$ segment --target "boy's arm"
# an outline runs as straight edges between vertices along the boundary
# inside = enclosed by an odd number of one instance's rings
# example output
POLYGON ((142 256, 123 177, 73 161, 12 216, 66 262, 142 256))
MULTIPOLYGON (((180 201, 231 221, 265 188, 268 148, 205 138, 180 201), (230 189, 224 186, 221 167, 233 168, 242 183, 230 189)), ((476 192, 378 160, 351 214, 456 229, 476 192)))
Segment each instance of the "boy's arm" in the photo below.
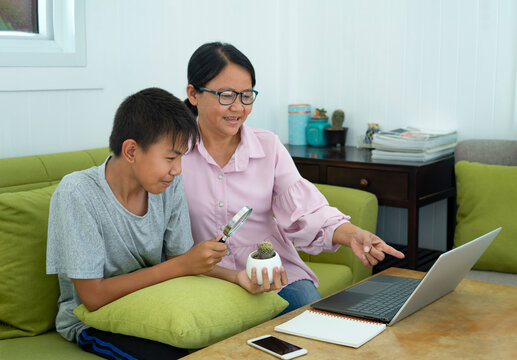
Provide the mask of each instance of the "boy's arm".
POLYGON ((154 266, 130 273, 120 275, 106 279, 102 278, 92 279, 72 279, 77 292, 82 302, 89 311, 93 311, 109 303, 135 291, 176 277, 206 273, 214 269, 215 265, 220 262, 226 251, 226 245, 217 241, 219 239, 213 239, 199 243, 192 248, 187 252, 179 256, 167 258, 168 260, 154 266))

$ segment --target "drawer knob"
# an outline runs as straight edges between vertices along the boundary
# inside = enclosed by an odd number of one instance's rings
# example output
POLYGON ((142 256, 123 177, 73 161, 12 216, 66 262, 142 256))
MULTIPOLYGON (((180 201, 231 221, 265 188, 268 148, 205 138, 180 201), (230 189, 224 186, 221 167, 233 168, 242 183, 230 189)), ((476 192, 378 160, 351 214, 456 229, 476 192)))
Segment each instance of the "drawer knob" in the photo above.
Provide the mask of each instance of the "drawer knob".
POLYGON ((368 187, 369 183, 367 179, 363 178, 362 178, 359 183, 362 188, 364 188, 368 187))

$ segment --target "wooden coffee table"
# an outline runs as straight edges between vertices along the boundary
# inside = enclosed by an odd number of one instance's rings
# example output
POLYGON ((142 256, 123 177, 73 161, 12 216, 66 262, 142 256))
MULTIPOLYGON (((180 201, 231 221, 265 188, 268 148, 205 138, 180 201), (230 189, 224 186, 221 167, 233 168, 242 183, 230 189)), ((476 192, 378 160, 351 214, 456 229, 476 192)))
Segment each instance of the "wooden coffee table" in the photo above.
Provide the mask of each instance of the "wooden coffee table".
MULTIPOLYGON (((247 345, 246 340, 266 334, 273 335, 307 349, 308 353, 299 359, 366 359, 370 360, 387 358, 392 359, 517 359, 517 287, 464 279, 454 291, 392 326, 373 339, 357 349, 275 332, 274 327, 292 318, 307 309, 309 305, 269 321, 187 356, 186 359, 275 359, 275 357, 247 345)), ((378 274, 398 275, 422 279, 424 273, 406 269, 390 268, 378 274)))

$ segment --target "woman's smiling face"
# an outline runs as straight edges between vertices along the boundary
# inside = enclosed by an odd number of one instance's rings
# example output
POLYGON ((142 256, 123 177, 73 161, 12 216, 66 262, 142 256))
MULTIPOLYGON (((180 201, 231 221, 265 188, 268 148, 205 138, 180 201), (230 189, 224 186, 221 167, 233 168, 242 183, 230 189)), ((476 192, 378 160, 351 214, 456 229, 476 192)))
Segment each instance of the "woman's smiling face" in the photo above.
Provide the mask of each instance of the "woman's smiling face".
MULTIPOLYGON (((253 105, 243 105, 239 95, 233 104, 229 105, 221 105, 218 100, 218 96, 214 94, 206 92, 199 92, 195 94, 198 112, 200 128, 204 136, 215 136, 219 138, 230 137, 236 135, 252 109, 253 105)), ((251 76, 247 70, 240 66, 229 62, 217 76, 207 83, 204 87, 211 90, 217 91, 232 90, 237 92, 241 92, 245 90, 252 90, 252 81, 251 76)))

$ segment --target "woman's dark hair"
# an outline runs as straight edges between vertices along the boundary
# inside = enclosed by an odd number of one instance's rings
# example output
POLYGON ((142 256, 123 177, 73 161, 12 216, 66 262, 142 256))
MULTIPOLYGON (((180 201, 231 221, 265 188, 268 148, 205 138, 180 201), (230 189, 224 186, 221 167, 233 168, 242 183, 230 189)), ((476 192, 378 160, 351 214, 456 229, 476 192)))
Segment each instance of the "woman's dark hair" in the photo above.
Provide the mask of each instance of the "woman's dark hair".
MULTIPOLYGON (((189 61, 188 66, 188 84, 192 84, 196 90, 204 86, 221 72, 227 64, 232 63, 241 66, 249 72, 252 82, 252 87, 254 87, 256 82, 255 77, 255 72, 253 66, 248 58, 240 51, 231 44, 216 42, 203 44, 194 52, 189 61)), ((187 97, 184 104, 197 116, 197 110, 196 106, 192 105, 187 97)))
POLYGON ((191 145, 195 144, 199 136, 197 125, 194 117, 182 101, 170 93, 160 88, 147 88, 127 97, 121 104, 116 113, 109 141, 110 148, 115 156, 120 156, 123 142, 128 139, 134 139, 145 151, 163 136, 171 136, 173 145, 187 146, 190 140, 191 145))

